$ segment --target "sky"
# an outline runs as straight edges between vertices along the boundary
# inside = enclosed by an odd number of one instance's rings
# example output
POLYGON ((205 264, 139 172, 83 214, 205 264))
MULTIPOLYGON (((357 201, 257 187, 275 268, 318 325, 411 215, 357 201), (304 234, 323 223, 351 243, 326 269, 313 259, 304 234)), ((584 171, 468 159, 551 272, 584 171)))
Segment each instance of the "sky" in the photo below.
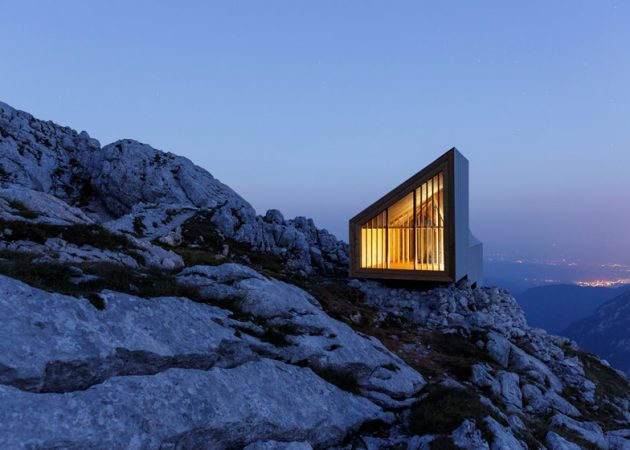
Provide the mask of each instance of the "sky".
POLYGON ((562 0, 540 1, 285 1, 19 1, 0 0, 0 100, 34 115, 87 132, 103 144, 129 137, 189 158, 238 192, 262 214, 269 208, 281 209, 286 217, 307 215, 342 239, 347 239, 347 220, 455 145, 470 161, 471 228, 484 243, 486 254, 537 260, 558 259, 630 265, 630 6, 630 2, 562 0))

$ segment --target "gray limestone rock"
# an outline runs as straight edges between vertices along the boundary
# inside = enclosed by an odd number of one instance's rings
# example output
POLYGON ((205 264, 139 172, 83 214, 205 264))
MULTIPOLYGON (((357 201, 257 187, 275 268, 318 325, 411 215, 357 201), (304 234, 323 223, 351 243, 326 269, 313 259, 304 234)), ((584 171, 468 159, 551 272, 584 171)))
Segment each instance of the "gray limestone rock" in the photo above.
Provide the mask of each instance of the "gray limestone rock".
POLYGON ((581 450, 580 446, 567 440, 553 431, 547 433, 545 440, 545 445, 551 450, 581 450))
POLYGON ((593 422, 581 422, 566 416, 560 413, 553 415, 549 422, 550 429, 559 429, 567 431, 590 443, 594 446, 600 449, 608 450, 608 443, 601 427, 597 424, 593 422))
POLYGON ((32 447, 57 448, 190 448, 211 449, 240 447, 263 440, 302 441, 320 447, 338 444, 349 431, 356 429, 365 421, 380 418, 380 408, 363 398, 357 397, 325 382, 310 370, 264 359, 245 363, 233 368, 213 368, 209 370, 185 369, 171 369, 152 376, 115 377, 89 389, 64 394, 23 392, 14 387, 0 386, 3 403, 0 409, 0 445, 4 448, 32 447))
POLYGON ((284 330, 283 338, 287 344, 274 350, 285 360, 296 363, 301 361, 319 371, 333 371, 355 379, 361 392, 379 404, 398 406, 400 402, 411 397, 421 389, 425 382, 421 375, 388 350, 377 339, 357 334, 347 325, 331 318, 325 313, 315 298, 297 287, 263 276, 251 269, 237 264, 225 264, 220 266, 197 266, 184 269, 177 278, 181 284, 198 288, 203 296, 210 298, 222 298, 228 301, 236 300, 232 307, 236 307, 244 314, 251 315, 254 322, 264 325, 264 330, 284 330))
POLYGON ((472 450, 489 450, 489 445, 483 438, 480 430, 477 429, 476 424, 474 420, 465 420, 458 428, 451 433, 451 438, 454 444, 460 448, 472 450))

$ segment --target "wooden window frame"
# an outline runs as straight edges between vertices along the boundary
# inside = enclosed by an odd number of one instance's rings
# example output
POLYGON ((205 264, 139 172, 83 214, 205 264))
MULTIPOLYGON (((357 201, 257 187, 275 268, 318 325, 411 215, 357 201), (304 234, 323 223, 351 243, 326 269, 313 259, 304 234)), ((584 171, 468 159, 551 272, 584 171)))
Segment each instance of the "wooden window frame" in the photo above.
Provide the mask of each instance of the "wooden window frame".
POLYGON ((411 280, 441 282, 453 282, 455 278, 455 213, 454 209, 455 197, 455 178, 454 173, 455 149, 452 149, 352 218, 349 223, 350 263, 350 276, 360 278, 374 278, 400 280, 411 280), (417 229, 415 209, 416 205, 416 189, 440 173, 443 172, 444 224, 444 270, 440 271, 409 269, 367 268, 361 268, 361 226, 370 219, 385 211, 392 205, 412 192, 414 193, 414 239, 415 257, 414 268, 417 263, 417 229))

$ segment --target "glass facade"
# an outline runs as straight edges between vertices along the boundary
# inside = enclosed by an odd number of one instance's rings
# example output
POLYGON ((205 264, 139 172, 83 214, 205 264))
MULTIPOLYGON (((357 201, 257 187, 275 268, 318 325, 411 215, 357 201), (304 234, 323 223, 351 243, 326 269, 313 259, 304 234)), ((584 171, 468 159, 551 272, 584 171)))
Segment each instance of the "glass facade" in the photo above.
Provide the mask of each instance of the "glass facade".
POLYGON ((385 257, 387 243, 386 240, 386 220, 387 210, 366 222, 361 229, 361 239, 362 243, 361 250, 361 267, 368 268, 377 268, 382 269, 387 268, 385 257))
POLYGON ((416 189, 366 222, 361 227, 361 268, 372 269, 439 271, 445 270, 444 174, 440 172, 416 189))
POLYGON ((388 264, 387 268, 396 269, 404 269, 413 270, 415 254, 414 249, 414 194, 410 193, 402 199, 387 209, 388 223, 388 233, 387 257, 388 264))

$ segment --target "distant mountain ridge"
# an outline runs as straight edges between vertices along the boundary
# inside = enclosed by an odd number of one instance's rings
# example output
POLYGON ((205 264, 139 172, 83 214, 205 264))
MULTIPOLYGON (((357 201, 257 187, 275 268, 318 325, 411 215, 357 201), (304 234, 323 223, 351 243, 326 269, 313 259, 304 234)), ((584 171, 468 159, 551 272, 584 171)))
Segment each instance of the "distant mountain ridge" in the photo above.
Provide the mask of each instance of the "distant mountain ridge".
POLYGON ((571 324, 592 314, 601 305, 622 293, 630 290, 630 286, 615 288, 591 287, 584 287, 576 285, 563 284, 535 287, 515 296, 519 304, 523 309, 528 323, 532 326, 542 328, 551 333, 559 333, 571 324))
POLYGON ((630 292, 626 292, 599 306, 592 316, 576 321, 560 333, 574 340, 583 348, 597 354, 610 362, 612 366, 621 370, 630 376, 630 292))

